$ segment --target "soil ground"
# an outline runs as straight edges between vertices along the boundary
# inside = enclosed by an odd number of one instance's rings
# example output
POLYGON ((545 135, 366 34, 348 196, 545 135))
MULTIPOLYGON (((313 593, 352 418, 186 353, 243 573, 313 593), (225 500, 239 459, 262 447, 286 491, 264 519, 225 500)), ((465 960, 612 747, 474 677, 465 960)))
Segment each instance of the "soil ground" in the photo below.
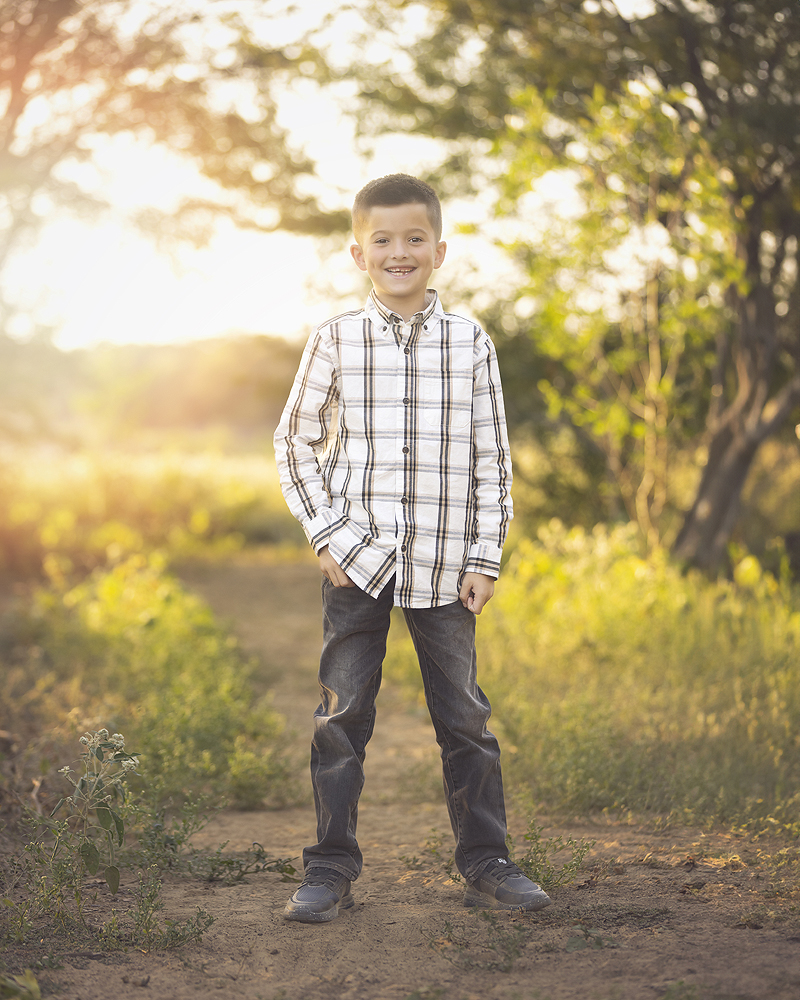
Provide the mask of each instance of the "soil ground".
MULTIPOLYGON (((44 994, 67 1000, 231 997, 246 1000, 409 1000, 413 998, 531 1000, 800 1000, 800 917, 797 897, 781 886, 764 853, 765 845, 724 833, 706 834, 684 828, 661 830, 612 821, 555 823, 540 815, 547 836, 586 838, 597 842, 574 883, 552 891, 553 906, 534 915, 495 914, 491 919, 462 907, 463 888, 450 880, 435 849, 439 837, 447 856, 452 839, 436 776, 438 756, 428 718, 417 708, 403 703, 388 683, 381 695, 375 736, 369 747, 358 829, 366 866, 354 889, 356 906, 329 924, 313 926, 285 922, 281 911, 292 888, 276 874, 260 873, 233 887, 178 878, 164 881, 165 916, 185 920, 200 906, 216 919, 200 944, 160 953, 79 951, 61 957, 61 967, 36 972, 44 994)), ((274 690, 274 704, 288 718, 287 740, 299 758, 307 755, 311 715, 316 705, 316 662, 321 628, 318 570, 311 564, 276 565, 243 560, 226 564, 185 567, 181 575, 233 628, 260 664, 259 683, 274 690)), ((196 846, 242 852, 258 841, 272 857, 298 857, 315 830, 309 795, 303 804, 280 811, 219 814, 195 839, 196 846)), ((512 811, 511 826, 519 844, 526 820, 512 811)), ((130 895, 124 884, 114 904, 121 909, 130 895)), ((100 885, 98 906, 108 907, 100 885)))

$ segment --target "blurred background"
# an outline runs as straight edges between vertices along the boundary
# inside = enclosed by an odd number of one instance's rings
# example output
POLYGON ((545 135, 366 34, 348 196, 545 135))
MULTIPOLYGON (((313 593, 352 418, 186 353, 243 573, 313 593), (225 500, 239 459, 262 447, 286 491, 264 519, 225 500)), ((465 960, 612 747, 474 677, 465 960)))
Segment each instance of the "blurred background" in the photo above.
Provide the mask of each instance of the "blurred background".
MULTIPOLYGON (((270 441, 306 338, 315 324, 364 297, 368 289, 349 257, 349 207, 356 190, 371 177, 402 170, 428 178, 443 196, 448 258, 436 280, 446 308, 476 316, 499 349, 515 463, 515 519, 508 553, 526 565, 567 578, 561 560, 598 569, 580 539, 618 538, 630 578, 657 564, 676 587, 732 588, 756 603, 759 622, 787 612, 781 663, 796 660, 796 581, 800 573, 800 291, 796 274, 800 217, 800 15, 795 0, 680 3, 676 0, 353 0, 180 0, 1 0, 0 5, 0 576, 4 600, 4 733, 41 732, 72 682, 111 653, 83 652, 74 630, 122 636, 124 615, 152 622, 132 594, 138 585, 162 608, 169 568, 189 558, 221 559, 243 550, 304 559, 305 545, 278 492, 270 441)), ((255 766, 250 744, 228 748, 219 774, 235 759, 255 766)), ((765 652, 760 645, 749 662, 761 698, 765 652)), ((678 630, 687 598, 665 618, 664 636, 678 630)), ((121 712, 121 687, 103 695, 111 713, 121 712)))

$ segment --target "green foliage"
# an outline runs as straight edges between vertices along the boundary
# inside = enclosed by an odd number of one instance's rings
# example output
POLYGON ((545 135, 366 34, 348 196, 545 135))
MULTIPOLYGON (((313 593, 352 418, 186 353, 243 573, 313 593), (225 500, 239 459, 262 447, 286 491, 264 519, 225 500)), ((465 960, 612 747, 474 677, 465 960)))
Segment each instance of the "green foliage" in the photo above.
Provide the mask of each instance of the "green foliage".
POLYGON ((787 823, 798 819, 798 743, 800 726, 800 603, 788 584, 762 572, 755 560, 741 561, 736 580, 710 582, 692 573, 684 576, 660 550, 643 559, 629 528, 597 529, 590 535, 553 524, 534 542, 521 542, 480 625, 480 654, 483 680, 508 739, 506 766, 511 781, 532 788, 539 808, 587 811, 602 809, 668 812, 691 820, 744 820, 772 815, 787 823))
POLYGON ((134 946, 144 951, 177 947, 183 944, 199 942, 204 934, 214 923, 214 918, 199 907, 193 916, 183 921, 176 921, 169 918, 159 919, 164 904, 161 892, 162 883, 157 868, 153 866, 138 873, 138 886, 134 893, 134 906, 130 914, 121 920, 118 914, 112 910, 112 917, 101 929, 99 937, 106 948, 134 946))
MULTIPOLYGON (((481 616, 477 632, 479 675, 493 706, 493 719, 502 736, 504 777, 510 790, 533 794, 537 811, 587 814, 599 810, 666 814, 685 821, 758 822, 770 817, 789 831, 800 819, 800 597, 786 579, 785 558, 777 580, 751 556, 740 555, 732 581, 683 572, 661 549, 643 558, 634 527, 568 530, 554 521, 533 541, 521 540, 502 574, 494 597, 481 616)), ((398 680, 409 694, 422 700, 419 672, 410 639, 398 636, 388 649, 386 676, 398 680)))
POLYGON ((26 969, 22 976, 10 976, 0 973, 0 997, 4 1000, 40 1000, 41 994, 39 985, 31 969, 26 969))
MULTIPOLYGON (((268 872, 281 874, 283 881, 297 881, 290 859, 271 858, 258 843, 244 857, 225 855, 223 843, 211 856, 193 849, 188 839, 203 826, 198 803, 189 799, 172 818, 169 831, 165 829, 163 811, 154 814, 146 801, 151 797, 145 784, 138 790, 127 787, 139 761, 124 750, 124 736, 102 729, 82 736, 82 773, 75 774, 69 766, 60 769, 74 787, 71 797, 61 799, 48 819, 29 813, 26 820, 34 836, 26 845, 23 858, 12 858, 4 867, 2 908, 0 912, 0 939, 24 942, 42 923, 58 923, 67 932, 76 927, 97 937, 106 948, 135 947, 146 951, 199 941, 214 919, 201 909, 183 922, 163 917, 162 873, 165 868, 208 881, 242 883, 249 874, 268 872), (104 862, 103 875, 113 897, 118 893, 121 869, 133 867, 138 871, 132 907, 122 914, 113 908, 109 919, 99 927, 90 925, 85 909, 86 901, 98 899, 87 876, 95 876, 104 862), (53 818, 62 808, 70 807, 67 820, 53 818), (138 844, 130 843, 132 834, 140 839, 138 844)), ((10 980, 2 984, 10 990, 14 984, 10 980)))
POLYGON ((528 928, 525 924, 510 920, 508 914, 496 914, 491 912, 472 910, 473 923, 463 923, 459 929, 450 921, 445 922, 442 934, 431 941, 431 947, 450 962, 463 968, 471 968, 508 973, 522 953, 528 938, 528 928))
POLYGON ((509 838, 511 856, 523 873, 548 891, 570 883, 574 880, 586 856, 594 845, 595 841, 577 840, 570 836, 565 843, 561 835, 544 839, 542 827, 532 818, 524 838, 526 845, 524 853, 519 856, 515 855, 513 841, 509 838), (569 859, 557 864, 554 857, 568 851, 569 859))
POLYGON ((672 107, 682 95, 657 95, 632 85, 611 100, 599 86, 586 101, 586 117, 561 138, 565 148, 555 160, 541 134, 565 129, 536 90, 521 95, 516 124, 498 144, 510 162, 502 204, 510 212, 531 185, 531 179, 556 166, 570 171, 580 208, 561 218, 546 210, 523 227, 534 234, 505 245, 519 261, 525 276, 517 294, 519 302, 534 313, 536 350, 551 362, 543 367, 536 382, 553 424, 563 420, 589 437, 603 454, 626 511, 653 546, 664 531, 664 510, 676 501, 667 494, 671 479, 670 457, 686 449, 700 430, 711 396, 706 373, 720 329, 731 321, 722 292, 743 279, 724 177, 733 178, 715 162, 703 137, 681 120, 672 107))
POLYGON ((0 467, 0 568, 18 578, 38 575, 44 569, 57 583, 98 566, 110 565, 129 555, 160 548, 175 558, 206 554, 228 555, 246 544, 270 544, 292 548, 306 543, 304 535, 282 500, 273 463, 259 457, 241 458, 204 454, 195 456, 162 454, 137 456, 116 452, 42 458, 26 455, 0 467))
POLYGON ((579 932, 569 938, 564 949, 568 952, 572 952, 587 949, 615 948, 619 946, 611 939, 603 937, 603 932, 596 928, 591 928, 581 923, 576 923, 573 928, 579 932))
MULTIPOLYGON (((507 306, 490 304, 491 333, 532 337, 534 350, 507 350, 526 364, 509 382, 512 412, 530 408, 532 424, 546 425, 537 443, 548 447, 554 422, 570 426, 572 449, 600 449, 617 496, 607 495, 604 519, 617 520, 616 498, 653 547, 663 538, 686 563, 714 570, 723 562, 751 461, 764 440, 797 422, 800 382, 796 316, 800 294, 797 259, 800 218, 800 140, 793 83, 800 65, 800 22, 789 0, 716 4, 660 3, 623 13, 617 5, 576 0, 436 0, 416 34, 397 13, 415 5, 413 0, 366 4, 369 33, 405 60, 374 65, 361 56, 347 71, 362 84, 359 128, 369 136, 396 129, 447 140, 430 176, 444 195, 500 188, 496 206, 522 238, 507 243, 523 270, 518 292, 507 306), (576 214, 553 227, 538 177, 566 170, 582 195, 576 214), (680 498, 669 481, 676 463, 685 472, 680 498), (549 422, 540 413, 543 399, 549 406, 549 422)), ((555 480, 585 520, 590 501, 575 504, 573 467, 568 476, 555 480)))
POLYGON ((125 803, 127 778, 138 765, 138 758, 124 750, 124 737, 118 733, 110 735, 105 728, 97 732, 88 732, 79 739, 85 749, 81 756, 83 762, 82 771, 76 778, 70 766, 64 766, 60 771, 72 785, 74 790, 70 796, 59 801, 51 813, 51 819, 63 808, 68 809, 72 822, 69 826, 62 825, 55 837, 54 860, 61 845, 73 854, 73 863, 78 871, 96 875, 103 861, 103 875, 112 893, 116 894, 119 887, 120 873, 116 863, 117 850, 124 845, 125 822, 118 808, 125 803), (67 830, 70 835, 67 839, 64 835, 67 830))
POLYGON ((30 732, 71 733, 80 720, 101 714, 127 731, 147 766, 150 791, 161 801, 199 791, 228 796, 232 804, 251 807, 264 801, 283 802, 288 794, 288 768, 281 746, 283 722, 264 699, 255 703, 251 683, 252 665, 245 661, 234 639, 216 624, 208 608, 165 572, 163 558, 137 555, 106 572, 98 571, 76 587, 62 592, 54 588, 38 591, 31 612, 7 623, 6 683, 0 697, 0 718, 26 724, 30 732))
POLYGON ((219 846, 212 855, 196 851, 192 851, 185 863, 185 869, 189 874, 208 882, 220 882, 227 885, 237 884, 246 881, 246 876, 265 872, 280 874, 282 882, 299 882, 296 869, 289 858, 271 858, 261 844, 256 843, 242 856, 224 853, 227 843, 219 846))

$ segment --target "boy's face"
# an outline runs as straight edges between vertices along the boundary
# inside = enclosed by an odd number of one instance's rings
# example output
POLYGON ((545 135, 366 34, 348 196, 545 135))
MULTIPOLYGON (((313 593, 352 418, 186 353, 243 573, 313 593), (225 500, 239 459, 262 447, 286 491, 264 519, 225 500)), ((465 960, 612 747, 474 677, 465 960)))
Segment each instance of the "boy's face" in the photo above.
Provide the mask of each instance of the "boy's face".
POLYGON ((376 206, 370 209, 358 236, 360 242, 351 246, 351 253, 358 267, 369 275, 376 293, 383 304, 407 319, 424 308, 426 291, 431 273, 443 263, 447 243, 437 240, 425 204, 409 203, 392 206, 376 206))

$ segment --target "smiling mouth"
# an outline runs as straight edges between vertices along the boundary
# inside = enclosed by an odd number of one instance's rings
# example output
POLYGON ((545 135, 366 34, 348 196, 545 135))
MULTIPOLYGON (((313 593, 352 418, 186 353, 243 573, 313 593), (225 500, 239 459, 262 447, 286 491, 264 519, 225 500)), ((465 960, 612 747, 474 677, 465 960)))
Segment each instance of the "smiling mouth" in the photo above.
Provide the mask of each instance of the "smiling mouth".
POLYGON ((403 276, 411 273, 416 269, 412 267, 406 267, 404 268, 387 268, 388 273, 399 276, 403 276))

